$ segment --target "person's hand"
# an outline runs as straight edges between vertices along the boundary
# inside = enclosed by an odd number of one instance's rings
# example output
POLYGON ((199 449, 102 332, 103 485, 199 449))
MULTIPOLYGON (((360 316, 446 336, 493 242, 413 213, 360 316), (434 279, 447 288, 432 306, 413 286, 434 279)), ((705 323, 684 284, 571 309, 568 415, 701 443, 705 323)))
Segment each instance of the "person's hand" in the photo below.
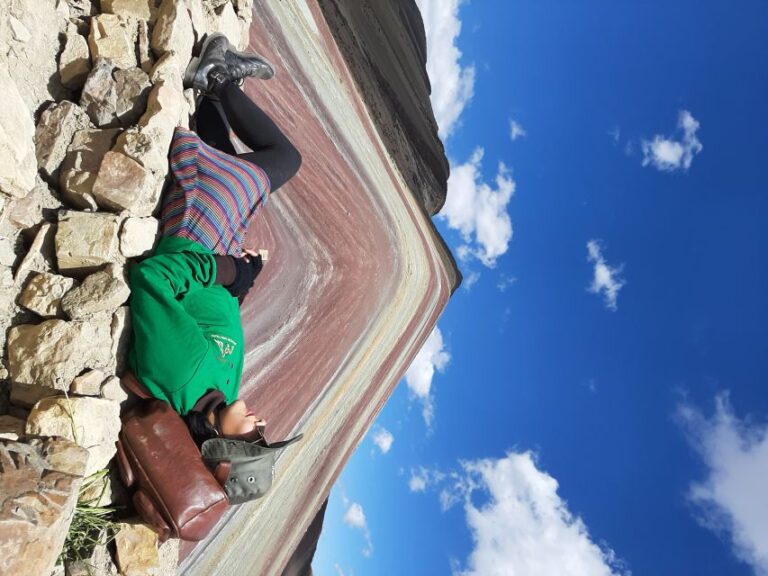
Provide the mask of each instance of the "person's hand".
POLYGON ((252 287, 256 278, 263 267, 263 262, 261 256, 256 252, 246 250, 240 258, 233 258, 235 269, 235 277, 233 281, 224 287, 233 295, 238 298, 244 296, 252 287))

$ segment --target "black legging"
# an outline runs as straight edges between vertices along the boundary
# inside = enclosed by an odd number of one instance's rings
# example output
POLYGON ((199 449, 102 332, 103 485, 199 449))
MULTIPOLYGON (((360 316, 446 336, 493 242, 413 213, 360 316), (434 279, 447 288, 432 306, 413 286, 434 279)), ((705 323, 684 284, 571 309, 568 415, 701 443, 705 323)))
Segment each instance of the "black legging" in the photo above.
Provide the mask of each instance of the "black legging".
POLYGON ((235 155, 264 169, 270 179, 271 191, 275 191, 292 177, 299 169, 302 159, 298 151, 265 112, 260 109, 237 85, 230 83, 217 94, 227 121, 236 135, 252 152, 238 154, 229 137, 229 131, 227 126, 213 101, 207 97, 203 97, 196 114, 196 132, 205 143, 231 155, 235 155))

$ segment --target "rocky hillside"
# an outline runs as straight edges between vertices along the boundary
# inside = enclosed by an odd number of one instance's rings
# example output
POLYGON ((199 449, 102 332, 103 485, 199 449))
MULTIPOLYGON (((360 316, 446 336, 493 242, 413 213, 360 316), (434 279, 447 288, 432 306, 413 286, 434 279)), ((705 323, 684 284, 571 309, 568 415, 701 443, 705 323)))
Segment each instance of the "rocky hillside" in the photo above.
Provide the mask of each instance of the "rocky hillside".
MULTIPOLYGON (((83 479, 109 468, 120 423, 119 410, 125 395, 119 384, 129 332, 125 270, 133 258, 144 256, 153 248, 159 226, 155 215, 168 173, 167 153, 175 125, 187 126, 194 109, 194 94, 181 86, 182 72, 204 35, 219 30, 243 48, 247 43, 252 0, 100 0, 0 0, 0 8, 0 278, 0 342, 4 350, 0 372, 0 574, 43 576, 51 572, 60 553, 78 495, 104 505, 121 504, 120 485, 107 476, 83 495, 83 479)), ((179 543, 167 544, 159 556, 153 532, 128 523, 117 536, 118 563, 122 574, 172 573, 179 543)), ((109 555, 99 548, 96 561, 103 573, 118 573, 109 555)), ((67 568, 69 574, 86 573, 75 563, 67 568)))
MULTIPOLYGON (((0 345, 0 574, 62 574, 64 566, 55 567, 77 501, 119 506, 126 500, 110 469, 124 393, 118 384, 130 331, 126 267, 152 250, 158 232, 157 208, 168 177, 167 151, 175 125, 188 126, 195 96, 181 85, 182 71, 207 32, 221 31, 241 47, 249 46, 276 64, 277 76, 268 82, 247 81, 243 89, 274 118, 303 154, 302 170, 255 217, 248 235, 249 248, 270 250, 270 260, 241 309, 248 347, 242 393, 269 425, 273 439, 304 430, 306 439, 280 460, 276 487, 262 500, 232 509, 210 538, 196 547, 172 541, 158 550, 155 534, 136 521, 121 523, 114 545, 97 547, 89 561, 96 574, 171 574, 180 556, 180 572, 189 574, 280 573, 341 470, 433 326, 460 278, 454 261, 428 217, 444 203, 447 167, 429 106, 422 26, 414 2, 229 0, 0 0, 0 345)), ((88 573, 83 562, 69 562, 67 574, 88 573)))

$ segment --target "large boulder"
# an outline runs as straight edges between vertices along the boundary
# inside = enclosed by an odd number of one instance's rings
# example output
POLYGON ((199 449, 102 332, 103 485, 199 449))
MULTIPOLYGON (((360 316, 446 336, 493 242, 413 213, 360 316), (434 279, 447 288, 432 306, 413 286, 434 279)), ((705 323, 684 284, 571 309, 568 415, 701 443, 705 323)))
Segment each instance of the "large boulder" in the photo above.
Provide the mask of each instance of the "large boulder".
POLYGON ((89 451, 84 475, 88 476, 105 468, 116 452, 116 444, 121 424, 119 412, 119 405, 106 399, 83 396, 84 397, 56 397, 46 398, 37 403, 27 419, 26 430, 27 435, 61 437, 73 442, 89 451))
POLYGON ((93 127, 88 116, 82 108, 70 101, 62 101, 61 103, 53 105, 43 112, 36 128, 35 137, 35 147, 38 166, 45 177, 56 180, 58 176, 58 170, 77 131, 93 127))
POLYGON ((60 212, 58 227, 55 239, 58 268, 62 271, 70 271, 75 273, 92 271, 106 264, 119 260, 119 243, 118 239, 119 221, 117 215, 71 211, 60 212))
POLYGON ((51 574, 64 542, 73 514, 83 476, 86 469, 87 451, 71 442, 63 439, 32 439, 25 443, 4 440, 0 440, 0 574, 19 576, 37 576, 51 574))
POLYGON ((34 144, 35 128, 32 113, 25 103, 7 69, 4 65, 0 64, 0 130, 0 191, 15 197, 23 197, 34 188, 37 171, 37 163, 34 144))
POLYGON ((53 318, 61 315, 61 298, 76 284, 74 279, 50 273, 36 273, 29 280, 19 296, 19 304, 25 308, 45 318, 53 318))
POLYGON ((76 133, 68 150, 61 168, 60 180, 61 194, 67 202, 77 208, 95 210, 97 206, 92 194, 93 186, 100 168, 104 156, 113 145, 120 132, 116 127, 112 129, 97 129, 81 130, 76 133))
POLYGON ((95 59, 100 58, 109 58, 118 68, 131 68, 137 66, 135 45, 137 41, 138 23, 135 18, 121 16, 114 14, 101 14, 91 19, 90 35, 88 41, 92 57, 95 59))
POLYGON ((64 312, 72 319, 81 319, 89 317, 97 313, 107 311, 112 312, 125 303, 130 294, 130 290, 124 278, 122 266, 110 264, 103 270, 94 273, 85 278, 79 286, 69 291, 61 300, 61 306, 64 312))
POLYGON ((12 327, 9 331, 7 344, 8 354, 8 367, 11 380, 16 383, 43 386, 64 391, 68 390, 73 379, 86 369, 101 368, 109 368, 113 361, 112 355, 111 318, 105 319, 100 318, 86 322, 68 322, 56 319, 45 321, 37 325, 24 324, 12 327))

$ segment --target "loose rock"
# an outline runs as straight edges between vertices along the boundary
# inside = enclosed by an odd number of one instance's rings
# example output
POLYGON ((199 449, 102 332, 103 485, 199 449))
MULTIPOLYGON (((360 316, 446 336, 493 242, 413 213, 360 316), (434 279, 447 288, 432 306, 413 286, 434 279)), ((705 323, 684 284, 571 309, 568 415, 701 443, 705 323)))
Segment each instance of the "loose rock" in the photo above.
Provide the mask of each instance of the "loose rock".
POLYGON ((70 387, 70 392, 74 394, 93 396, 97 396, 101 395, 101 390, 102 384, 105 380, 105 375, 101 370, 95 369, 97 370, 91 370, 75 378, 70 387))
POLYGON ((163 0, 158 13, 151 40, 151 46, 156 56, 160 57, 166 52, 172 50, 185 59, 189 59, 194 43, 194 32, 189 14, 183 3, 176 0, 163 0))
POLYGON ((144 112, 146 108, 147 99, 151 86, 148 74, 139 68, 132 68, 127 70, 117 69, 113 74, 117 87, 117 94, 116 111, 118 119, 123 126, 129 126, 135 123, 144 112))
POLYGON ((140 19, 138 27, 138 62, 141 69, 148 74, 149 74, 154 64, 154 60, 150 45, 149 27, 146 21, 140 19))
POLYGON ((170 145, 175 128, 179 125, 188 125, 188 117, 186 113, 188 109, 183 92, 177 89, 171 84, 164 80, 159 80, 150 93, 146 111, 139 121, 139 126, 143 128, 153 128, 158 130, 161 140, 167 150, 170 145))
POLYGON ((85 278, 79 286, 69 291, 61 300, 61 308, 72 319, 81 319, 89 317, 96 313, 106 311, 114 311, 127 300, 130 294, 130 290, 123 276, 122 267, 111 263, 103 270, 94 273, 85 278))
POLYGON ((156 4, 154 0, 101 0, 101 8, 103 12, 117 15, 125 17, 130 17, 151 22, 153 22, 157 12, 156 4))
POLYGON ((95 547, 93 552, 89 558, 80 561, 72 562, 68 562, 66 566, 66 576, 119 576, 119 572, 112 558, 106 545, 100 544, 95 547))
MULTIPOLYGON (((92 57, 95 59, 100 58, 108 58, 119 68, 131 68, 137 66, 135 47, 137 39, 137 19, 124 17, 113 14, 101 14, 91 19, 91 29, 88 41, 92 57)), ((132 4, 140 4, 138 1, 132 4)))
POLYGON ((111 325, 105 321, 70 322, 54 319, 45 321, 38 325, 24 324, 12 327, 9 331, 7 344, 8 354, 8 367, 11 379, 15 383, 44 386, 58 390, 67 391, 74 378, 88 368, 108 368, 112 360, 111 325))
POLYGON ((223 33, 227 38, 232 39, 233 43, 238 47, 241 42, 241 38, 242 34, 240 22, 231 3, 227 2, 216 10, 216 18, 214 18, 214 31, 223 33))
POLYGON ((72 90, 79 90, 83 86, 91 68, 90 54, 87 41, 82 35, 80 35, 74 25, 69 25, 65 34, 65 46, 59 60, 59 72, 61 81, 63 85, 72 90))
POLYGON ((63 101, 47 109, 41 116, 35 132, 35 144, 38 167, 45 177, 56 180, 58 176, 58 170, 77 131, 93 127, 85 111, 75 104, 69 101, 63 101))
POLYGON ((49 273, 35 273, 27 283, 19 298, 19 304, 25 308, 45 318, 53 318, 61 315, 61 298, 74 286, 75 281, 71 278, 49 273))
POLYGON ((128 258, 135 257, 143 257, 149 255, 156 242, 159 230, 159 224, 158 220, 152 217, 129 217, 123 222, 120 234, 120 250, 124 257, 128 258))
POLYGON ((112 210, 127 210, 135 214, 147 215, 152 213, 158 201, 162 188, 156 177, 139 163, 125 155, 118 152, 110 151, 105 154, 91 193, 99 205, 112 210))
POLYGON ((46 273, 53 271, 54 241, 56 230, 56 226, 46 222, 41 225, 27 253, 15 272, 15 280, 18 284, 22 284, 26 279, 30 272, 46 273))
POLYGON ((63 391, 46 386, 31 385, 14 382, 11 385, 10 401, 13 405, 27 409, 31 408, 43 398, 60 395, 63 391))
POLYGON ((31 111, 28 109, 6 67, 0 66, 0 123, 0 191, 14 197, 23 197, 34 188, 37 164, 34 147, 34 137, 35 129, 31 111))
POLYGON ((119 404, 121 404, 128 399, 128 394, 122 387, 120 383, 120 378, 115 376, 111 376, 102 384, 100 393, 103 398, 110 400, 119 404))
POLYGON ((80 272, 92 271, 96 268, 119 259, 118 232, 119 225, 117 216, 108 214, 65 211, 60 214, 58 228, 55 239, 56 253, 59 270, 63 271, 80 272))
POLYGON ((112 316, 110 326, 110 332, 112 343, 111 355, 113 359, 112 372, 119 374, 123 374, 125 370, 127 354, 130 342, 131 330, 131 319, 129 307, 123 306, 116 310, 112 316))
POLYGON ((14 242, 12 242, 10 238, 4 237, 0 237, 0 265, 10 267, 14 265, 16 259, 16 255, 14 247, 14 242))
POLYGON ((97 58, 86 80, 81 94, 80 103, 94 124, 99 127, 108 127, 117 125, 117 84, 113 77, 114 65, 111 60, 104 58, 97 58))
POLYGON ((72 517, 85 467, 87 451, 71 442, 60 439, 33 439, 25 443, 4 440, 0 440, 0 574, 17 575, 47 575, 51 573, 64 542, 72 517))
POLYGON ((116 451, 115 443, 119 434, 120 426, 119 406, 115 403, 101 398, 83 397, 54 397, 41 400, 32 410, 26 424, 26 433, 30 435, 60 437, 77 443, 89 452, 84 474, 86 477, 106 467, 116 451))
POLYGON ((159 567, 159 557, 157 548, 158 542, 158 534, 142 523, 123 523, 115 537, 115 541, 117 560, 121 573, 125 576, 142 576, 147 574, 153 569, 159 567))
POLYGON ((162 128, 156 127, 141 127, 137 126, 125 130, 118 138, 112 150, 126 155, 157 175, 165 174, 168 170, 168 149, 171 142, 162 128))
POLYGON ((18 440, 18 438, 24 435, 25 425, 25 420, 11 416, 5 415, 0 416, 0 439, 11 440, 18 440))
POLYGON ((96 179, 103 158, 106 153, 113 145, 120 131, 119 129, 95 129, 78 131, 74 137, 61 167, 60 183, 62 195, 66 201, 78 208, 94 210, 98 208, 92 195, 93 185, 96 179))

